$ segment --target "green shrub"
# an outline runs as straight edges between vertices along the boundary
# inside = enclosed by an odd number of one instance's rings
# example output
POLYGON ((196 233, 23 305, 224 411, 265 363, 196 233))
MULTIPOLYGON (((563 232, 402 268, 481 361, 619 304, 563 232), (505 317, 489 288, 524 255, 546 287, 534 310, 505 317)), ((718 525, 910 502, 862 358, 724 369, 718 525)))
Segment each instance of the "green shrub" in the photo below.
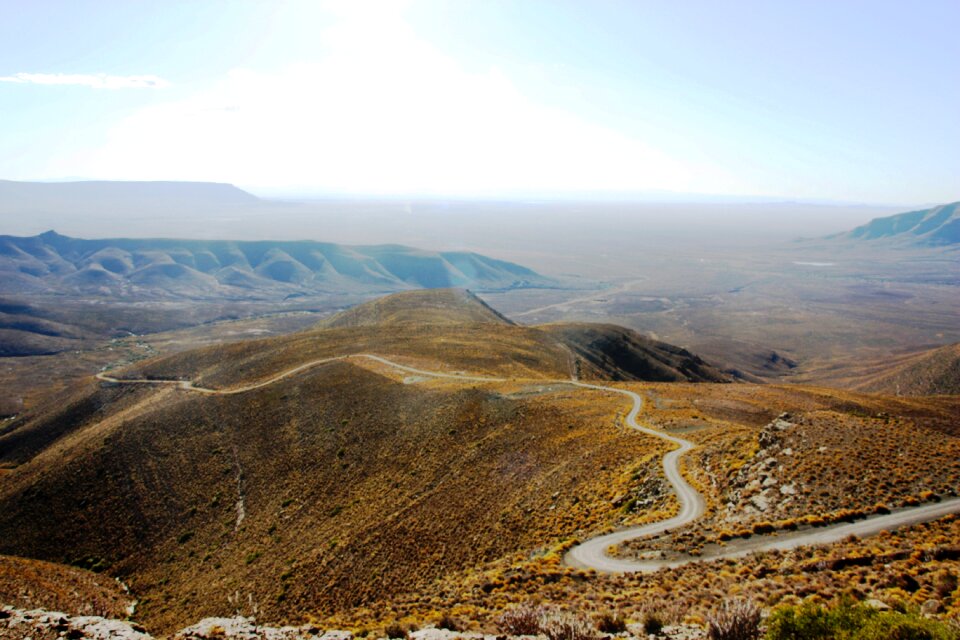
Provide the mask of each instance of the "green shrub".
POLYGON ((940 621, 922 618, 913 614, 905 614, 894 612, 881 612, 871 618, 863 628, 859 629, 853 637, 857 640, 955 640, 960 639, 960 631, 952 629, 940 621))
POLYGON ((880 611, 872 607, 846 599, 829 608, 807 602, 797 607, 785 607, 774 611, 768 622, 767 640, 960 640, 960 631, 936 620, 922 618, 913 612, 880 611))
POLYGON ((74 566, 98 573, 102 572, 109 568, 110 564, 106 559, 96 556, 89 556, 87 557, 79 558, 69 562, 74 566))

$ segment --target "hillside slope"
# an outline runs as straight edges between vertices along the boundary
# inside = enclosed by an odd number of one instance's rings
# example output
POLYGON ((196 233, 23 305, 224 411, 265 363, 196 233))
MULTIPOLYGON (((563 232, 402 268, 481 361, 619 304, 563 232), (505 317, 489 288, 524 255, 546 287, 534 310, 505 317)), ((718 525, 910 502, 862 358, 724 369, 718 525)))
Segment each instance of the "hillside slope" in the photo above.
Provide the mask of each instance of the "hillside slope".
POLYGON ((887 362, 887 366, 876 374, 868 377, 854 387, 859 390, 897 395, 913 395, 917 396, 936 395, 960 395, 960 344, 953 344, 919 353, 899 360, 895 363, 887 362))
POLYGON ((40 608, 75 615, 91 615, 121 618, 126 616, 134 603, 132 597, 123 591, 120 584, 108 576, 65 565, 9 556, 0 556, 0 603, 31 609, 40 608))
MULTIPOLYGON (((140 602, 137 615, 153 633, 163 633, 206 616, 246 613, 273 624, 323 618, 356 627, 413 616, 421 623, 443 612, 480 613, 488 621, 520 597, 559 600, 600 591, 608 579, 558 566, 570 539, 665 518, 677 504, 663 476, 663 456, 670 445, 659 437, 622 427, 628 404, 610 392, 566 384, 572 370, 596 379, 682 374, 692 379, 715 375, 696 356, 609 325, 518 326, 510 323, 466 290, 445 289, 403 293, 365 303, 320 326, 292 335, 181 352, 111 373, 114 381, 86 382, 0 426, 0 553, 96 568, 124 580, 140 602), (433 379, 425 371, 503 376, 503 381, 433 379), (317 363, 317 359, 366 352, 378 354, 409 368, 361 357, 317 363), (143 378, 191 380, 195 387, 144 383, 143 378)), ((708 500, 708 519, 698 532, 678 531, 657 545, 701 545, 732 522, 744 527, 770 519, 846 508, 873 509, 881 499, 895 505, 957 492, 957 401, 953 397, 901 399, 795 386, 663 383, 615 385, 643 396, 641 421, 699 443, 698 450, 684 459, 685 473, 708 500), (788 427, 778 428, 784 410, 794 414, 788 427)))
POLYGON ((891 241, 914 245, 938 246, 960 244, 960 201, 927 209, 912 211, 875 219, 846 233, 830 237, 845 240, 891 241))
POLYGON ((335 328, 410 324, 433 325, 446 325, 479 323, 484 324, 514 324, 468 290, 450 289, 436 289, 438 290, 401 293, 376 299, 339 313, 320 325, 325 328, 335 328))
MULTIPOLYGON (((54 561, 97 565, 124 579, 140 597, 139 617, 154 629, 169 629, 204 616, 233 612, 228 596, 249 597, 267 619, 282 620, 352 610, 385 595, 415 591, 442 576, 520 550, 558 543, 584 525, 617 514, 608 495, 644 456, 663 453, 656 440, 610 429, 617 403, 586 405, 578 394, 519 397, 484 388, 439 388, 398 380, 345 362, 317 368, 248 394, 220 397, 145 388, 86 389, 96 401, 39 418, 34 431, 69 422, 72 428, 52 444, 10 470, 0 487, 0 551, 54 561)), ((10 437, 3 438, 4 456, 24 452, 29 440, 10 437)))
POLYGON ((673 382, 726 382, 730 380, 729 376, 697 356, 679 347, 647 338, 632 330, 614 325, 578 323, 557 323, 538 327, 555 337, 569 348, 583 361, 581 368, 595 371, 605 379, 630 381, 635 380, 673 382))
POLYGON ((0 294, 63 294, 108 296, 113 299, 214 298, 232 300, 257 299, 278 299, 316 294, 390 292, 417 288, 458 287, 492 290, 555 285, 553 281, 523 266, 469 252, 431 252, 397 245, 349 246, 310 241, 246 242, 161 239, 74 239, 51 231, 32 237, 0 236, 0 294))
POLYGON ((882 356, 851 358, 840 358, 813 368, 794 379, 799 383, 822 385, 865 392, 902 396, 960 395, 960 343, 945 346, 882 356))
MULTIPOLYGON (((624 403, 552 381, 570 378, 572 353, 556 330, 513 325, 468 291, 446 289, 402 293, 348 310, 330 322, 298 334, 196 350, 153 360, 113 375, 121 377, 186 378, 210 388, 231 388, 258 381, 319 358, 363 352, 380 354, 424 370, 492 374, 527 380, 494 384, 434 381, 367 361, 347 360, 317 365, 257 389, 233 395, 206 395, 165 387, 88 382, 5 426, 0 434, 0 464, 7 468, 0 486, 0 553, 103 568, 124 579, 141 598, 139 615, 155 629, 169 629, 188 621, 233 610, 224 594, 247 594, 272 621, 347 611, 388 595, 415 591, 450 573, 520 551, 556 544, 585 527, 611 526, 632 515, 613 498, 654 481, 666 444, 654 437, 611 428, 624 403)), ((582 373, 596 377, 642 375, 616 354, 630 351, 614 343, 623 335, 603 326, 611 345, 581 344, 582 373)), ((665 507, 668 494, 653 493, 644 504, 654 510, 665 507)))
POLYGON ((525 326, 513 324, 473 294, 458 288, 404 292, 372 300, 337 314, 311 330, 274 339, 219 346, 177 354, 141 364, 129 374, 155 378, 184 378, 215 388, 256 382, 255 371, 278 372, 305 361, 353 353, 370 352, 429 363, 441 362, 447 367, 488 375, 518 378, 568 379, 576 371, 584 379, 679 381, 726 381, 730 379, 694 355, 676 347, 644 338, 632 331, 610 325, 562 325, 525 326))

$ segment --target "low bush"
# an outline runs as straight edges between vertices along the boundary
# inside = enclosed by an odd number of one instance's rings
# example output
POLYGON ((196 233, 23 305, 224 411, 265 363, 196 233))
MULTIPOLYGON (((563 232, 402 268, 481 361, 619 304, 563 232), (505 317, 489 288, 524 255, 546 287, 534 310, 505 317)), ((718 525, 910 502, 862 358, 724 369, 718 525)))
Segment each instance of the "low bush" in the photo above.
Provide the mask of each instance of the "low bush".
POLYGON ((549 611, 543 616, 540 626, 540 632, 547 636, 550 640, 595 640, 599 635, 596 629, 588 619, 569 612, 549 611))
POLYGON ((724 602, 718 611, 708 618, 708 639, 713 640, 757 640, 760 636, 761 613, 759 608, 751 602, 742 600, 732 601, 728 600, 724 602))
POLYGON ((618 613, 614 613, 609 611, 600 614, 596 619, 596 626, 599 631, 606 634, 618 634, 626 631, 626 620, 618 613))
POLYGON ((496 619, 496 626, 500 632, 509 635, 536 635, 540 633, 542 619, 546 613, 544 607, 526 603, 505 612, 496 619))
POLYGON ((462 625, 458 620, 448 613, 444 613, 434 626, 439 629, 444 629, 457 632, 464 630, 462 625))
POLYGON ((644 616, 643 623, 643 628, 645 634, 652 635, 659 635, 662 631, 664 623, 661 617, 655 613, 648 613, 644 616))
POLYGON ((551 640, 596 640, 599 636, 597 629, 589 619, 570 613, 547 607, 528 604, 524 604, 503 613, 496 621, 497 627, 502 633, 509 635, 544 635, 551 640))

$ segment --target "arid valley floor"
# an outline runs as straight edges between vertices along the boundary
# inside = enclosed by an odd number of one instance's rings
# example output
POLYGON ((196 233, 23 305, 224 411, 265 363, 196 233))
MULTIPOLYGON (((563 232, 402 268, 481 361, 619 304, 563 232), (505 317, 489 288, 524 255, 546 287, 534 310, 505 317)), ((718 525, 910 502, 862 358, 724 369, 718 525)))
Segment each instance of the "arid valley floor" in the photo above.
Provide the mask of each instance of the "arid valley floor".
MULTIPOLYGON (((416 289, 383 295, 353 284, 333 295, 292 295, 294 280, 273 300, 266 279, 291 273, 278 249, 256 276, 264 292, 245 299, 185 295, 176 277, 137 281, 136 260, 116 267, 123 294, 110 303, 97 291, 4 294, 5 348, 20 351, 0 360, 5 416, 0 431, 0 596, 11 620, 33 608, 135 620, 141 631, 164 637, 208 617, 251 616, 264 629, 296 624, 295 636, 335 629, 381 636, 436 625, 472 632, 504 633, 504 616, 534 605, 613 629, 612 619, 639 625, 654 618, 693 638, 731 597, 769 611, 799 603, 847 598, 949 622, 960 617, 960 413, 958 263, 951 248, 895 247, 881 252, 848 240, 822 239, 745 255, 715 250, 621 253, 574 281, 560 273, 522 287, 416 289)), ((375 253, 381 279, 415 258, 450 265, 454 254, 420 255, 375 253)), ((481 257, 455 258, 487 266, 470 277, 499 278, 520 268, 481 257)), ((163 256, 208 250, 180 244, 163 256)))

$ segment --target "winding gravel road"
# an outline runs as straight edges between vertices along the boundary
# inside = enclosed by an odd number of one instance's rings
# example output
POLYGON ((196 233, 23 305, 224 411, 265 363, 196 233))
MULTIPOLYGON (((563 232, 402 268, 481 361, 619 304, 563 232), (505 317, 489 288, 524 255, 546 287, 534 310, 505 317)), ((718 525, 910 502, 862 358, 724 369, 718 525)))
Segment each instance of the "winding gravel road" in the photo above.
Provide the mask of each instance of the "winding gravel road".
POLYGON ((564 561, 572 566, 610 573, 650 572, 691 563, 741 557, 760 551, 786 550, 808 545, 825 544, 842 540, 851 535, 862 537, 876 534, 881 531, 932 520, 948 514, 960 512, 960 498, 954 498, 866 519, 858 522, 838 524, 782 536, 754 536, 749 543, 733 547, 718 554, 667 560, 633 560, 613 557, 607 554, 609 547, 633 540, 655 536, 690 523, 699 518, 705 512, 705 502, 702 496, 683 478, 678 465, 679 458, 694 447, 693 443, 638 424, 636 417, 642 406, 642 397, 632 391, 577 382, 571 382, 577 386, 626 395, 632 399, 633 406, 626 420, 629 427, 679 445, 663 457, 664 473, 676 492, 681 506, 678 514, 667 520, 621 530, 592 538, 571 548, 564 557, 564 561))
POLYGON ((342 356, 331 357, 312 361, 288 370, 266 380, 246 386, 220 390, 196 386, 191 381, 181 380, 139 378, 140 379, 119 379, 108 375, 104 372, 96 373, 96 378, 109 383, 124 384, 172 385, 185 390, 212 395, 231 395, 244 393, 271 385, 281 380, 315 367, 333 362, 346 360, 352 358, 363 358, 375 361, 400 370, 429 377, 444 378, 484 382, 506 382, 505 378, 471 376, 466 374, 458 373, 449 373, 426 371, 399 364, 372 354, 351 354, 342 356))
POLYGON ((631 428, 678 445, 677 449, 668 452, 663 459, 663 467, 666 478, 671 483, 680 504, 679 514, 663 521, 626 529, 592 538, 570 549, 564 559, 567 564, 583 568, 590 568, 603 572, 615 573, 648 570, 645 563, 632 562, 612 557, 607 554, 608 547, 639 538, 654 536, 690 523, 699 518, 705 511, 705 502, 701 494, 686 481, 679 468, 679 458, 696 446, 691 442, 641 425, 636 422, 636 417, 641 409, 643 401, 640 395, 632 391, 580 382, 570 382, 576 386, 606 392, 618 393, 630 397, 633 405, 626 417, 626 424, 631 428))
MULTIPOLYGON (((632 399, 632 406, 626 417, 626 424, 631 428, 675 444, 677 448, 667 453, 663 459, 664 474, 676 493, 680 506, 678 514, 664 521, 624 529, 589 539, 571 548, 563 559, 569 565, 606 573, 649 572, 690 563, 745 556, 751 553, 770 550, 784 550, 806 545, 836 542, 851 535, 868 536, 881 531, 932 520, 948 514, 960 512, 960 497, 870 518, 860 522, 834 525, 785 536, 754 536, 750 543, 710 556, 690 557, 673 560, 633 560, 616 558, 607 554, 608 548, 628 541, 658 535, 691 523, 703 515, 705 508, 704 497, 686 481, 679 468, 679 458, 696 446, 691 442, 639 424, 635 420, 644 403, 640 394, 624 389, 586 383, 572 379, 555 381, 601 392, 621 394, 632 399)), ((423 370, 403 365, 373 354, 352 354, 315 360, 283 372, 271 378, 248 386, 219 390, 195 386, 191 381, 154 379, 119 379, 102 372, 95 376, 105 382, 122 384, 174 385, 183 390, 213 395, 230 395, 244 393, 261 388, 320 365, 355 358, 368 359, 402 371, 428 377, 484 382, 507 382, 507 378, 476 376, 460 373, 448 373, 423 370)))

